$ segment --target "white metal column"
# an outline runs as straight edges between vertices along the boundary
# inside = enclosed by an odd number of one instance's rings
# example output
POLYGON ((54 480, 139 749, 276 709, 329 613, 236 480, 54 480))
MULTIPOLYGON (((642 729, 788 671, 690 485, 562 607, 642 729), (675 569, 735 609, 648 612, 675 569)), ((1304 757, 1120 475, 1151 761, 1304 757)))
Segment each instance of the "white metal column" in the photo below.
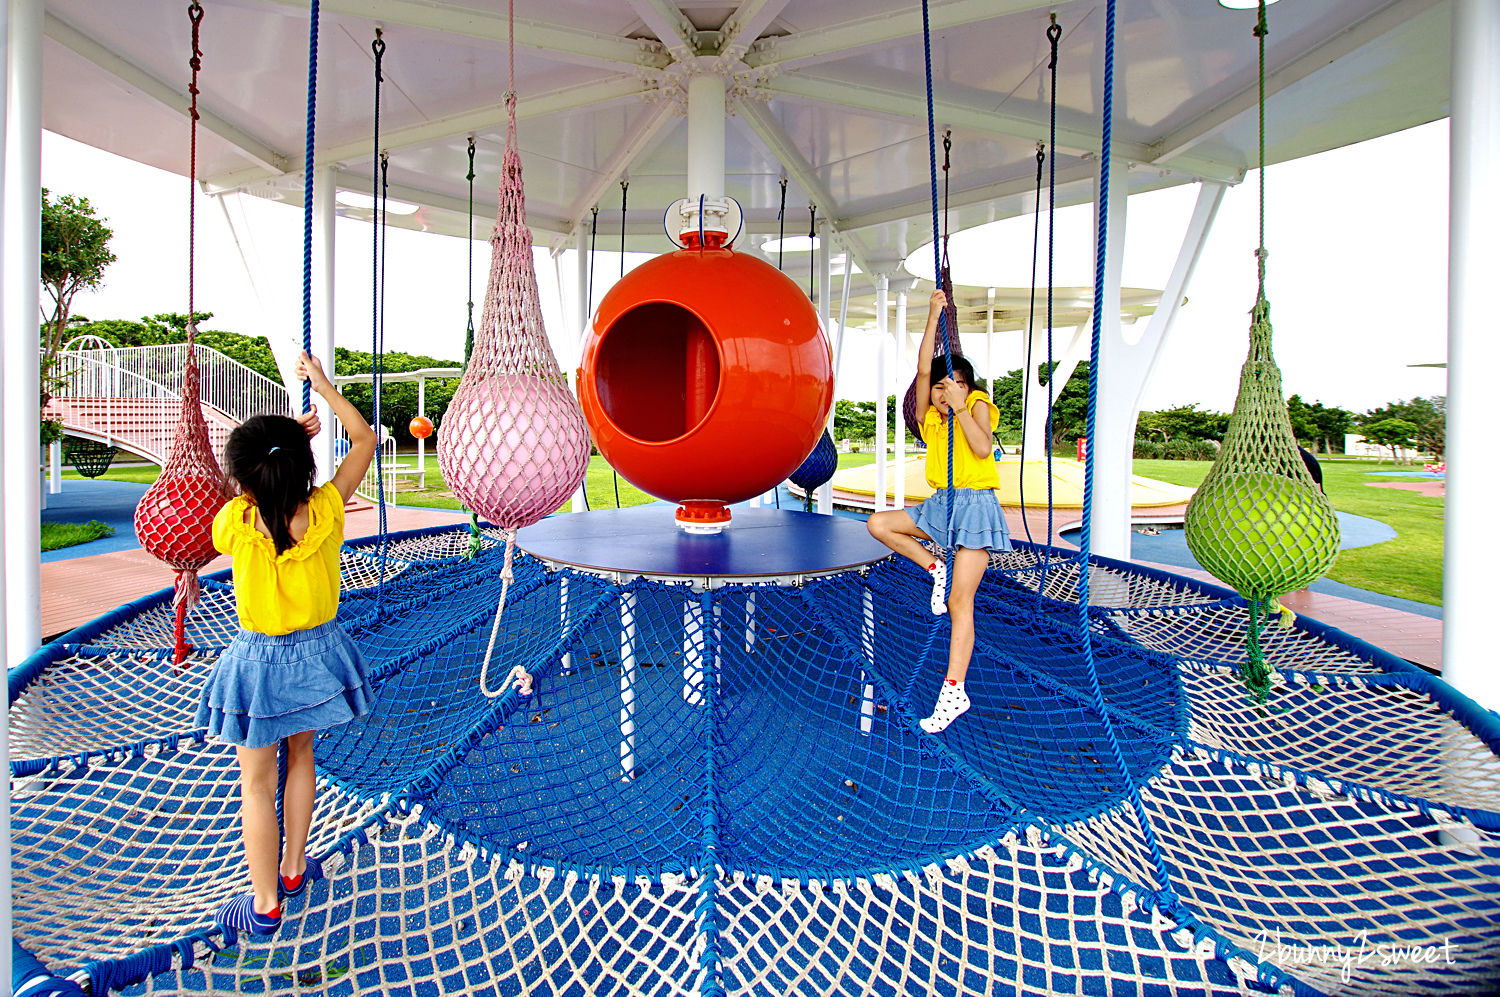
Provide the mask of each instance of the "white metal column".
MULTIPOLYGON (((10 14, 10 0, 0 0, 0 310, 5 293, 7 221, 9 217, 6 162, 9 143, 7 128, 8 81, 10 62, 8 47, 10 14)), ((8 805, 0 815, 0 858, 4 861, 0 875, 0 942, 0 979, 11 980, 11 954, 12 932, 11 909, 11 837, 8 805)), ((0 571, 0 649, 6 648, 7 589, 4 571, 0 571)), ((0 719, 0 763, 8 772, 9 756, 8 710, 5 717, 0 719)), ((8 359, 0 348, 0 412, 10 392, 6 379, 8 359)), ((0 565, 6 565, 7 540, 4 502, 0 500, 0 565)), ((0 434, 0 469, 5 466, 6 449, 4 434, 0 434)), ((0 333, 6 330, 8 322, 0 312, 0 333)), ((3 480, 0 480, 0 499, 3 499, 3 480)))
POLYGON ((1489 582, 1496 546, 1485 493, 1490 381, 1500 359, 1487 292, 1500 270, 1500 246, 1491 230, 1500 213, 1500 195, 1494 180, 1500 173, 1500 4, 1492 0, 1452 0, 1448 377, 1446 449, 1448 468, 1444 536, 1444 588, 1443 676, 1485 708, 1500 709, 1500 675, 1489 634, 1489 582))
MULTIPOLYGON (((1124 360, 1128 350, 1121 331, 1121 278, 1127 207, 1128 171, 1117 163, 1109 176, 1107 230, 1107 248, 1103 287, 1095 289, 1095 309, 1102 320, 1099 367, 1093 374, 1098 379, 1096 424, 1098 429, 1088 461, 1093 467, 1091 553, 1126 560, 1130 555, 1130 484, 1133 448, 1119 434, 1108 429, 1127 418, 1136 396, 1135 386, 1114 369, 1116 363, 1124 360)), ((1095 224, 1100 224, 1097 196, 1095 202, 1095 224)))
POLYGON ((880 272, 876 277, 876 351, 875 360, 876 424, 875 455, 875 490, 873 498, 873 510, 877 513, 886 509, 889 483, 886 449, 889 437, 886 403, 887 385, 887 360, 886 341, 889 334, 889 275, 880 272))
POLYGON ((712 72, 705 72, 694 76, 688 81, 688 161, 687 166, 688 196, 695 200, 701 195, 710 200, 724 197, 726 113, 725 106, 726 82, 724 77, 712 72))
MULTIPOLYGON (((817 269, 818 279, 817 307, 822 329, 826 331, 830 328, 832 303, 830 291, 831 277, 832 228, 827 219, 820 219, 817 226, 818 246, 813 263, 817 269)), ((829 515, 833 512, 831 479, 816 490, 817 500, 816 508, 819 513, 829 515)))
POLYGON ((895 336, 895 384, 897 397, 895 433, 895 476, 892 509, 903 510, 906 506, 907 453, 906 446, 907 432, 903 413, 903 405, 906 380, 915 368, 908 365, 907 335, 908 315, 908 291, 904 289, 897 293, 895 336))
MULTIPOLYGON (((576 272, 577 286, 575 295, 576 313, 573 326, 576 331, 576 343, 575 356, 579 359, 572 371, 565 371, 576 396, 580 389, 577 381, 582 359, 582 346, 588 334, 592 317, 591 284, 591 276, 594 263, 587 232, 581 223, 575 230, 574 239, 576 254, 576 272)), ((586 511, 586 497, 585 492, 587 475, 572 496, 570 507, 574 513, 586 511)))
POLYGON ((7 88, 4 251, 3 342, 0 346, 0 367, 4 376, 3 412, 6 426, 34 428, 8 433, 3 476, 3 502, 5 509, 5 597, 7 666, 15 666, 40 646, 40 445, 37 431, 40 384, 37 331, 39 315, 41 91, 44 8, 42 0, 11 0, 7 44, 7 88))
MULTIPOLYGON (((320 360, 330 377, 334 371, 335 269, 336 182, 333 167, 321 167, 314 172, 314 258, 317 277, 315 321, 312 332, 313 354, 320 360)), ((320 480, 330 480, 334 471, 334 434, 332 430, 333 415, 330 405, 315 393, 312 399, 323 429, 311 442, 320 480)), ((300 381, 293 405, 294 409, 300 406, 300 381)))

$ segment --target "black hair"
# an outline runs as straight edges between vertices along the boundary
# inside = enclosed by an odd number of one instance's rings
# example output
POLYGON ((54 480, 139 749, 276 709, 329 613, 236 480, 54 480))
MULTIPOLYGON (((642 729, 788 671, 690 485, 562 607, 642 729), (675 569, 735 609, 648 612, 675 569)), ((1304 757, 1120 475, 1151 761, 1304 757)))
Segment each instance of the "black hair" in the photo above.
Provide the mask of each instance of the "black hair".
POLYGON ((966 357, 960 354, 939 354, 932 360, 931 377, 931 384, 947 377, 950 361, 954 372, 961 375, 972 390, 987 391, 986 381, 978 377, 972 364, 966 357))
POLYGON ((276 415, 258 415, 247 420, 230 434, 225 451, 225 471, 254 500, 279 554, 292 547, 291 523, 300 505, 307 501, 313 490, 316 468, 310 442, 302 425, 293 419, 276 415))

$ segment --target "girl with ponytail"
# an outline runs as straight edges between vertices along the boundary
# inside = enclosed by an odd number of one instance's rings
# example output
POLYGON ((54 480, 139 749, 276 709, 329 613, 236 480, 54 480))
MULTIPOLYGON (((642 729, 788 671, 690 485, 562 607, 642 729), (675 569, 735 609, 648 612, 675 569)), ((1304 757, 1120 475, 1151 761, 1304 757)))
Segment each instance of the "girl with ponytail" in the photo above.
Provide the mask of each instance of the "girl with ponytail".
POLYGON ((308 881, 321 878, 321 868, 305 853, 315 794, 313 743, 316 732, 368 713, 373 695, 359 651, 337 621, 345 503, 363 478, 374 453, 377 437, 358 412, 331 384, 317 360, 303 352, 295 372, 326 400, 349 433, 349 450, 330 482, 315 488, 316 466, 309 441, 320 429, 315 411, 296 418, 266 415, 250 418, 231 434, 225 453, 226 472, 242 493, 222 507, 212 526, 215 548, 231 557, 239 632, 213 666, 200 699, 196 722, 218 740, 235 745, 241 780, 241 824, 252 891, 230 899, 215 914, 219 925, 252 936, 271 936, 281 924, 281 899, 302 896, 308 881), (285 836, 283 845, 277 819, 278 745, 286 745, 286 774, 282 800, 285 836))

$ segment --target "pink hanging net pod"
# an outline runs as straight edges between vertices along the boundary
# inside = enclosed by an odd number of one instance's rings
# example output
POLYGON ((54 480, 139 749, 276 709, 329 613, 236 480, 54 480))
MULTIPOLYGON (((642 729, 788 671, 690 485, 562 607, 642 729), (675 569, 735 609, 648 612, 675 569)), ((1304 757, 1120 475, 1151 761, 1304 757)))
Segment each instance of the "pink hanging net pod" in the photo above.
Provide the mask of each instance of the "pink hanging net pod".
POLYGON ((180 664, 191 649, 184 636, 186 614, 196 603, 199 592, 198 571, 216 556, 212 535, 213 519, 228 497, 227 484, 211 446, 200 403, 199 372, 194 352, 195 325, 188 325, 187 359, 184 367, 181 413, 165 469, 139 502, 134 515, 134 529, 144 549, 177 571, 175 598, 175 663, 180 664))
MULTIPOLYGON (((499 211, 491 239, 492 259, 486 296, 469 363, 443 419, 438 442, 438 458, 443 477, 460 502, 507 532, 506 563, 496 625, 503 610, 516 531, 558 510, 584 479, 591 449, 588 429, 578 402, 561 371, 545 333, 532 254, 532 233, 526 225, 521 163, 515 140, 515 96, 507 94, 510 120, 499 188, 499 211)), ((481 674, 481 689, 488 695, 496 695, 487 688, 481 674)))

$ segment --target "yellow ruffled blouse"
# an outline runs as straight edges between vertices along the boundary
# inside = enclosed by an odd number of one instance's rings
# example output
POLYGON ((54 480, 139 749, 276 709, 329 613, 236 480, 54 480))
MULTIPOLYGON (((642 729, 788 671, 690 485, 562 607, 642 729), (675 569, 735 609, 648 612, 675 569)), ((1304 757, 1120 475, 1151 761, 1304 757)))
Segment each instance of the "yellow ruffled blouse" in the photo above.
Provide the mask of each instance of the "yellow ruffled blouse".
MULTIPOLYGON (((979 489, 999 488, 998 470, 992 454, 982 457, 975 455, 968 445, 961 427, 955 425, 953 449, 953 485, 958 488, 979 489)), ((948 431, 946 423, 935 405, 927 409, 921 428, 921 434, 927 448, 925 467, 927 483, 934 489, 948 488, 948 431)), ((991 437, 998 428, 999 418, 998 409, 985 392, 975 389, 967 396, 965 406, 971 413, 978 402, 987 402, 991 437)))
POLYGON ((242 629, 270 635, 280 635, 319 626, 336 616, 340 589, 340 550, 343 542, 344 502, 336 487, 330 482, 315 490, 309 498, 309 525, 303 538, 278 555, 273 541, 255 526, 256 509, 244 495, 232 499, 218 511, 213 524, 214 547, 233 558, 233 576, 237 612, 242 629))

